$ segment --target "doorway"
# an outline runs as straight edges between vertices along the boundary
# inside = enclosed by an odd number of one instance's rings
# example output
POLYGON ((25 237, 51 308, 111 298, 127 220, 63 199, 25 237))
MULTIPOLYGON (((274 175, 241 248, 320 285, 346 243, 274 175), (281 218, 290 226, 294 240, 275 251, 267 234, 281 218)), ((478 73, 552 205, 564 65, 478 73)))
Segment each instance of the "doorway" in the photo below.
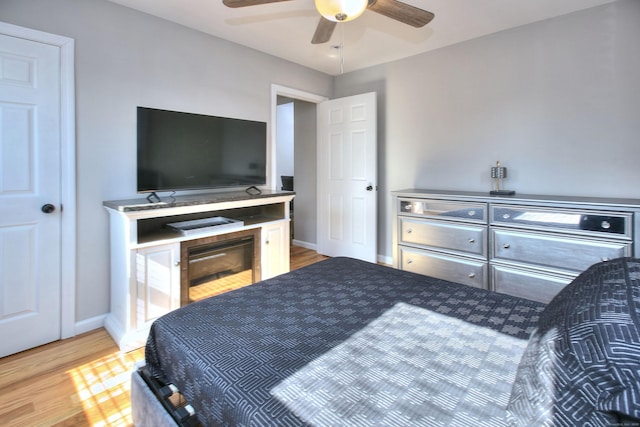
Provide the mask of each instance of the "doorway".
MULTIPOLYGON (((296 219, 294 223, 294 244, 332 256, 349 256, 375 262, 377 257, 377 119, 376 92, 329 100, 323 97, 279 86, 272 85, 272 123, 277 123, 278 98, 286 97, 294 99, 294 123, 299 116, 295 107, 296 100, 304 101, 314 124, 314 130, 307 129, 303 134, 313 142, 302 146, 313 147, 303 155, 294 150, 294 170, 305 171, 294 175, 296 198, 296 219), (302 224, 310 228, 305 241, 299 239, 302 224), (313 182, 305 187, 299 185, 303 177, 313 182), (320 215, 327 220, 319 223, 320 215), (301 168, 299 162, 308 162, 301 168)), ((270 171, 272 188, 277 188, 276 183, 278 166, 275 154, 277 150, 273 146, 270 171)), ((277 145, 277 126, 272 126, 271 141, 277 145)))
POLYGON ((272 85, 272 118, 271 122, 277 124, 271 128, 271 140, 275 142, 272 181, 272 187, 279 190, 283 187, 282 176, 293 176, 293 188, 296 193, 293 204, 292 226, 293 244, 308 249, 316 250, 317 246, 316 232, 317 216, 316 188, 317 184, 316 141, 317 104, 328 99, 324 97, 284 87, 272 85))

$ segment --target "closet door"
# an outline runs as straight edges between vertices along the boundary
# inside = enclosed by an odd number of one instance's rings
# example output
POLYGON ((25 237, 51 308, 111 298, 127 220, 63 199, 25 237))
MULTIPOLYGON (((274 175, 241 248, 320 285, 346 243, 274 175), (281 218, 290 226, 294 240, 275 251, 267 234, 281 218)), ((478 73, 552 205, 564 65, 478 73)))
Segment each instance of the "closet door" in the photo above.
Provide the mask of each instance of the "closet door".
POLYGON ((7 35, 0 33, 0 147, 0 357, 60 339, 61 335, 61 150, 61 58, 60 47, 7 35))

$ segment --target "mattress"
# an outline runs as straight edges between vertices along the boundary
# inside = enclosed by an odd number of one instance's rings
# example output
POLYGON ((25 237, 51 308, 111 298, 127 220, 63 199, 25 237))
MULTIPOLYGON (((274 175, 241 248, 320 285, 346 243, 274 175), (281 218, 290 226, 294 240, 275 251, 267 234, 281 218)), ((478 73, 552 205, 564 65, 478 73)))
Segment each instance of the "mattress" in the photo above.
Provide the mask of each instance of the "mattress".
POLYGON ((505 425, 504 416, 518 364, 544 305, 536 302, 487 291, 340 256, 247 287, 185 306, 158 319, 152 326, 145 352, 147 369, 152 376, 175 385, 193 407, 200 422, 207 426, 230 425, 256 426, 415 425, 428 426, 461 425, 494 426, 505 425))

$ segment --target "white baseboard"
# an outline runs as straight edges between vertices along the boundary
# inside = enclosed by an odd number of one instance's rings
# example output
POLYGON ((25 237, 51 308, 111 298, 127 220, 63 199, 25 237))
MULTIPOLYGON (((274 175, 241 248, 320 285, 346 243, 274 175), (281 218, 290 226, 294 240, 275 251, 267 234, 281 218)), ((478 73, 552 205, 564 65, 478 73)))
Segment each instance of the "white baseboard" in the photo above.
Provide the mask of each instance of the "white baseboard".
POLYGON ((392 266, 393 264, 393 258, 388 256, 378 255, 377 258, 378 262, 387 265, 392 266))
POLYGON ((317 244, 306 242, 294 239, 292 243, 293 243, 293 245, 301 247, 312 250, 316 250, 317 252, 317 244))
POLYGON ((149 324, 140 329, 127 331, 119 324, 114 316, 108 315, 105 321, 104 327, 111 336, 114 341, 121 351, 128 352, 143 347, 146 343, 151 325, 149 324))
POLYGON ((96 316, 92 318, 80 321, 75 323, 75 334, 77 335, 97 329, 104 327, 105 321, 107 316, 105 313, 104 315, 96 316))

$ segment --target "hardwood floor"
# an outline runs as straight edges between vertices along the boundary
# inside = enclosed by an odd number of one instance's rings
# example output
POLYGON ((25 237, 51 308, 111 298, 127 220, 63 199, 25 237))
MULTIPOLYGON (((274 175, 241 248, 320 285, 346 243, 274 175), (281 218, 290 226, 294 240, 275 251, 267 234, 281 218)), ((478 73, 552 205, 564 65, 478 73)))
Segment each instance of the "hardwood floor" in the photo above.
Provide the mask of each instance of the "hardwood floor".
POLYGON ((321 261, 328 258, 327 256, 321 255, 315 251, 292 245, 290 253, 290 269, 293 270, 321 261))
MULTIPOLYGON (((54 426, 58 427, 95 426, 132 426, 129 393, 130 374, 135 362, 144 360, 144 348, 127 353, 120 352, 104 328, 69 339, 60 341, 0 359, 0 426, 54 426)), ((312 250, 291 246, 291 271, 327 258, 312 250)))

